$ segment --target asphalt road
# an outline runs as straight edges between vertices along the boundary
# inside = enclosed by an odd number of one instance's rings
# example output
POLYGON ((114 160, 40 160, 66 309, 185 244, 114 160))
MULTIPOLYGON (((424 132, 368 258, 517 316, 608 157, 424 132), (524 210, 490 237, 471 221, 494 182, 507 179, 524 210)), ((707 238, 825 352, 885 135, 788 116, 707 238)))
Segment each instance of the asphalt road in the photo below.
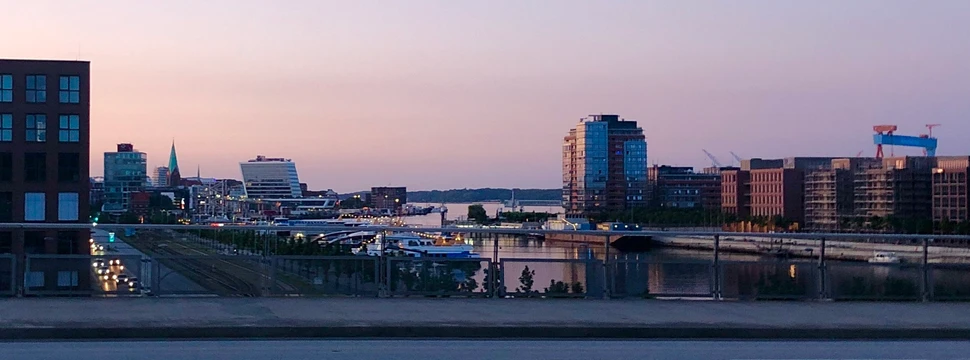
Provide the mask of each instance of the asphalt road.
POLYGON ((957 359, 970 357, 970 342, 910 342, 845 341, 837 342, 793 341, 538 341, 527 340, 505 341, 395 340, 321 340, 317 341, 175 341, 167 342, 145 341, 91 342, 0 342, 0 353, 5 360, 63 359, 79 360, 92 359, 104 360, 177 359, 248 360, 255 359, 458 359, 464 360, 481 359, 555 359, 560 360, 585 359, 957 359))

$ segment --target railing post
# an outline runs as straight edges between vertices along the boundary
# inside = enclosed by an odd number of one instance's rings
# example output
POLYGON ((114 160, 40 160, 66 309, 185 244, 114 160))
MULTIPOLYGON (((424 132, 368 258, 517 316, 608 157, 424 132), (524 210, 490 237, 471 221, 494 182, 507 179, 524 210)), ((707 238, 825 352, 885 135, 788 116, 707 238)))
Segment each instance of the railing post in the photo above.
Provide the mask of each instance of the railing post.
POLYGON ((499 259, 499 234, 495 233, 497 234, 493 234, 493 254, 492 261, 490 265, 489 283, 488 285, 491 293, 490 296, 494 298, 498 298, 499 294, 497 288, 499 283, 497 278, 498 274, 497 268, 499 259))
MULTIPOLYGON (((612 236, 608 234, 605 238, 604 250, 603 273, 603 299, 609 299, 612 295, 610 290, 611 286, 611 260, 610 262, 611 253, 610 249, 612 236)), ((595 258, 591 260, 595 260, 595 258)), ((588 283, 587 286, 588 289, 588 283)))
POLYGON ((820 240, 820 244, 818 264, 818 294, 819 300, 826 300, 826 293, 825 289, 826 285, 826 255, 825 251, 826 247, 826 240, 823 236, 820 240))
POLYGON ((720 235, 714 235, 713 258, 713 294, 714 300, 721 300, 721 272, 719 255, 720 235))
POLYGON ((921 270, 922 274, 921 285, 921 299, 924 303, 930 300, 931 296, 930 276, 928 258, 928 251, 930 239, 924 237, 923 242, 922 263, 921 270))

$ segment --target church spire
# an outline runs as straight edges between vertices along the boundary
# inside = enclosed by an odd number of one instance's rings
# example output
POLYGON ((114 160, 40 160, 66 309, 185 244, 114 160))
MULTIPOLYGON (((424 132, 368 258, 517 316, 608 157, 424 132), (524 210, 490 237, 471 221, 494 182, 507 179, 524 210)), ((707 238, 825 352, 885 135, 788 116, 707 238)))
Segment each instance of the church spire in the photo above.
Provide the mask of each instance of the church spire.
POLYGON ((169 182, 170 186, 176 187, 180 185, 181 180, 177 157, 176 153, 175 142, 173 138, 170 154, 169 163, 169 175, 170 177, 169 182))

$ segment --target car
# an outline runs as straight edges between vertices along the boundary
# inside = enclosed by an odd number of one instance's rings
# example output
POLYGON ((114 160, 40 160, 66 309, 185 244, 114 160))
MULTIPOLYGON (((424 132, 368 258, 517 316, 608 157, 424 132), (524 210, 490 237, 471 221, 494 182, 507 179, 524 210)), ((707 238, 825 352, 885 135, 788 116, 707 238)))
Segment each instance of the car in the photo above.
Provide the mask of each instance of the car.
POLYGON ((133 277, 129 277, 127 283, 128 287, 131 288, 138 288, 139 286, 139 282, 138 278, 133 277))
POLYGON ((124 274, 120 274, 118 275, 114 275, 113 277, 116 283, 119 284, 127 284, 129 280, 129 279, 128 275, 124 274))
POLYGON ((103 275, 110 274, 110 268, 109 268, 106 266, 101 266, 97 268, 97 274, 99 275, 103 275))
POLYGON ((121 265, 121 260, 116 258, 114 259, 109 260, 109 265, 121 265))
POLYGON ((97 269, 98 268, 105 267, 106 265, 104 260, 102 259, 95 259, 92 263, 92 267, 97 269))

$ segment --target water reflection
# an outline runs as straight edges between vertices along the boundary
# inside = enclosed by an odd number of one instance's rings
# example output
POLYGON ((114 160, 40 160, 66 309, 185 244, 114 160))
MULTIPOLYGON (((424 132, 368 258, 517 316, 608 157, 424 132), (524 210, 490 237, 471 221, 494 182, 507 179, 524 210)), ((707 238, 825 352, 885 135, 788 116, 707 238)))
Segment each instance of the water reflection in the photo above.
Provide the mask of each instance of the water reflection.
MULTIPOLYGON (((603 260, 607 251, 601 246, 553 242, 524 236, 494 235, 472 236, 475 251, 485 257, 505 260, 504 279, 506 291, 513 292, 522 286, 520 278, 527 265, 532 272, 533 290, 541 292, 559 280, 567 284, 579 283, 586 289, 594 292, 607 285, 613 294, 624 296, 688 296, 707 297, 713 295, 715 281, 719 282, 723 297, 749 299, 798 298, 815 298, 819 296, 819 286, 825 286, 826 295, 839 299, 885 298, 890 299, 919 299, 922 291, 922 268, 914 264, 875 264, 851 262, 827 261, 824 281, 820 281, 818 262, 812 259, 781 259, 759 255, 722 253, 719 274, 715 274, 712 252, 670 248, 655 248, 648 251, 627 253, 610 250, 611 284, 603 284, 603 265, 599 262, 586 263, 588 259, 603 260), (539 262, 526 259, 562 260, 564 262, 539 262)), ((937 265, 929 274, 934 294, 941 298, 970 298, 970 267, 937 265)))

